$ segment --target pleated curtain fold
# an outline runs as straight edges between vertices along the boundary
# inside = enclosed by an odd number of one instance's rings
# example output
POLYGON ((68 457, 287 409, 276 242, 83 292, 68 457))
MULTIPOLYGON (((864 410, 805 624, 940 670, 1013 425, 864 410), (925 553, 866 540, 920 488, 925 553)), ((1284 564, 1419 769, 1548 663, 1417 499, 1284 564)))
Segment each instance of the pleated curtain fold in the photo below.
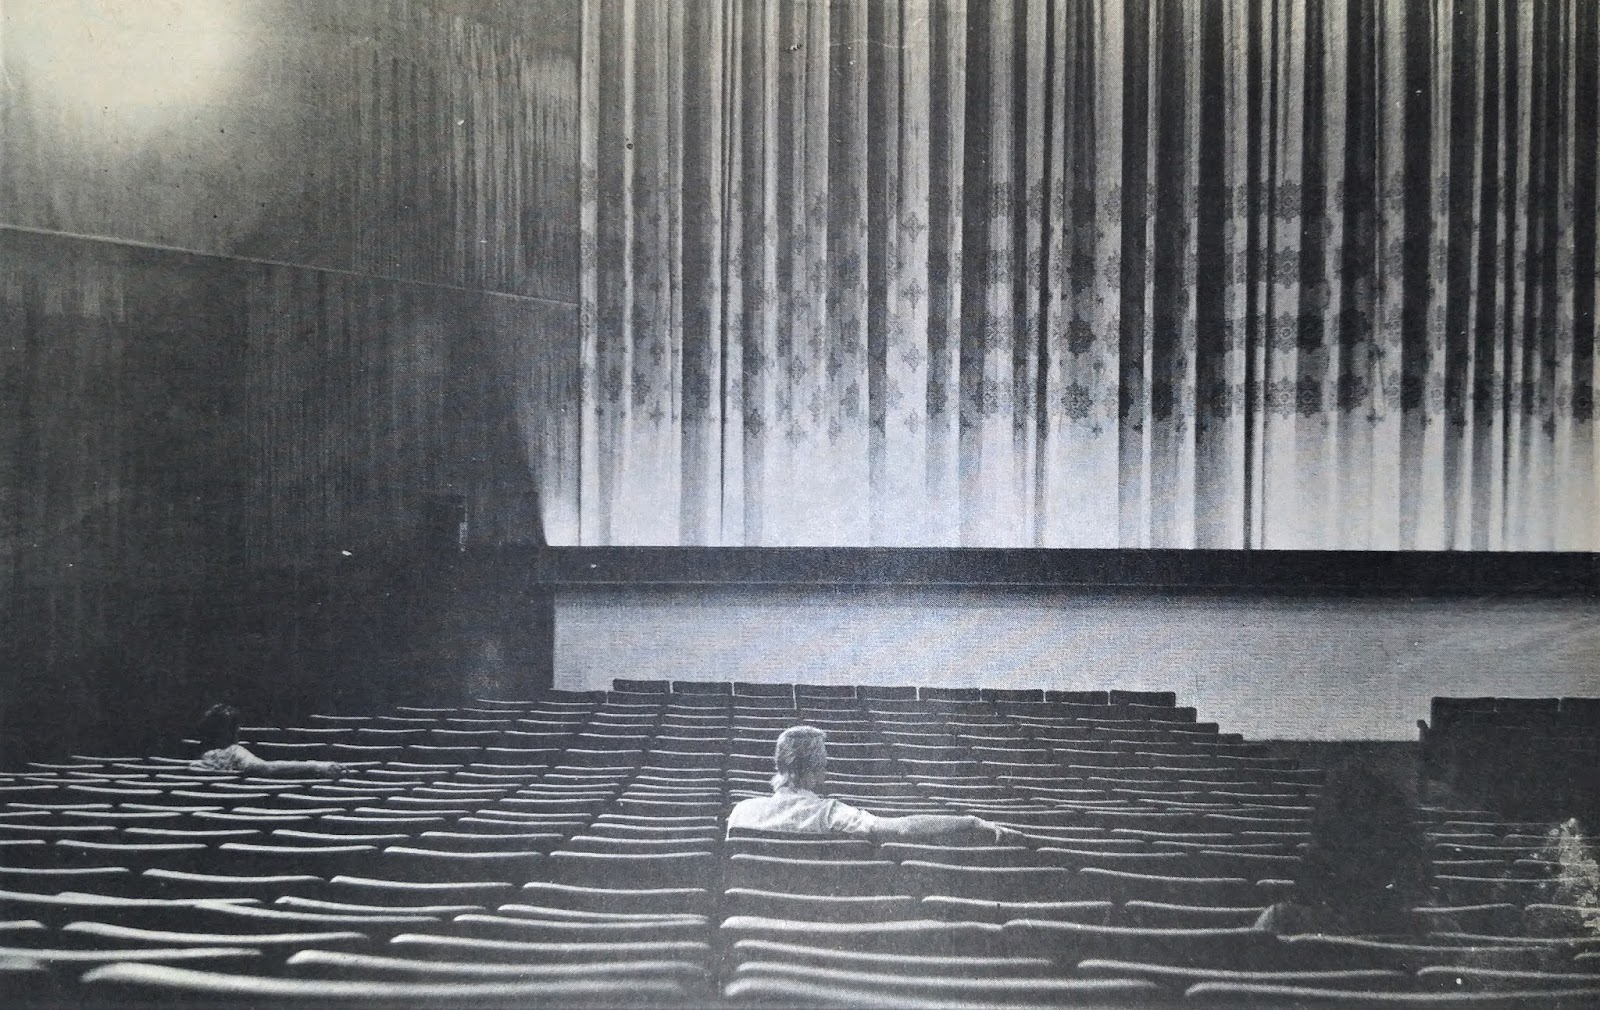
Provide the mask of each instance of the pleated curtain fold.
POLYGON ((1564 0, 585 0, 580 81, 580 285, 578 346, 547 351, 535 383, 553 393, 530 437, 551 543, 1600 550, 1600 445, 1593 430, 1600 4, 1564 0))

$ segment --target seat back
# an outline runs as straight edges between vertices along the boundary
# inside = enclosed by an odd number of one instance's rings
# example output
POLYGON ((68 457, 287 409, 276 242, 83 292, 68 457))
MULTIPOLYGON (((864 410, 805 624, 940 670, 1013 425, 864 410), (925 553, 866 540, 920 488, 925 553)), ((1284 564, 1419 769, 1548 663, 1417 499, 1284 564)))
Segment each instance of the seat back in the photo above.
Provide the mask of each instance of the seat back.
MULTIPOLYGON (((711 894, 707 889, 694 887, 653 887, 621 888, 613 886, 589 886, 546 881, 533 881, 524 885, 516 894, 519 901, 535 905, 592 912, 610 912, 640 914, 709 914, 712 905, 711 894)), ((630 878, 624 877, 610 883, 632 882, 630 878)))
POLYGON ((1072 871, 1055 867, 1014 867, 968 866, 907 859, 898 866, 898 891, 919 896, 938 895, 1004 901, 1065 900, 1075 897, 1072 871))
POLYGON ((773 1003, 797 1006, 874 1006, 892 1000, 933 1008, 1022 1005, 1134 1005, 1161 997, 1161 988, 1147 981, 1029 977, 972 978, 954 974, 939 975, 860 971, 765 962, 748 962, 739 966, 723 994, 736 1003, 773 1003))
POLYGON ((550 879, 557 882, 604 887, 623 879, 641 888, 708 887, 714 879, 716 860, 709 850, 653 854, 648 855, 564 850, 553 850, 546 861, 550 879))
POLYGON ((733 946, 742 940, 762 940, 803 946, 904 955, 941 956, 992 956, 1000 952, 1002 927, 988 924, 943 922, 932 920, 906 920, 862 923, 808 922, 747 916, 733 916, 724 920, 719 929, 719 937, 725 946, 733 946))
POLYGON ((1115 958, 1184 965, 1200 965, 1241 969, 1275 964, 1279 949, 1279 938, 1267 932, 1250 928, 1141 928, 1106 926, 1075 922, 1020 919, 1005 923, 1005 940, 1011 950, 1017 954, 1054 957, 1060 963, 1074 965, 1087 958, 1115 958))
POLYGON ((737 854, 727 857, 724 886, 782 893, 838 896, 861 895, 881 895, 899 893, 894 886, 896 865, 886 860, 862 859, 810 859, 757 855, 737 854))
POLYGON ((901 895, 828 895, 783 893, 744 888, 731 888, 723 893, 722 912, 725 916, 750 916, 777 919, 824 922, 875 922, 912 919, 919 917, 917 902, 912 897, 901 895))

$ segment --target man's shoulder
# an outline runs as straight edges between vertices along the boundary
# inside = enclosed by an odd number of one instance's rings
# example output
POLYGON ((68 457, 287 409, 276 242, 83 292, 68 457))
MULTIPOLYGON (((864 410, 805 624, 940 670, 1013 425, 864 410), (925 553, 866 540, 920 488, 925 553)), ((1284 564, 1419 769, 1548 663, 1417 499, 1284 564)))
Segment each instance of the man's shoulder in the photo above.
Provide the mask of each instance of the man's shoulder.
POLYGON ((755 827, 774 830, 814 830, 807 822, 816 817, 819 810, 825 810, 832 801, 804 791, 786 790, 772 794, 746 798, 735 805, 729 816, 729 826, 755 827))
POLYGON ((767 809, 772 805, 775 797, 770 795, 748 797, 737 802, 732 808, 732 812, 750 812, 767 809))

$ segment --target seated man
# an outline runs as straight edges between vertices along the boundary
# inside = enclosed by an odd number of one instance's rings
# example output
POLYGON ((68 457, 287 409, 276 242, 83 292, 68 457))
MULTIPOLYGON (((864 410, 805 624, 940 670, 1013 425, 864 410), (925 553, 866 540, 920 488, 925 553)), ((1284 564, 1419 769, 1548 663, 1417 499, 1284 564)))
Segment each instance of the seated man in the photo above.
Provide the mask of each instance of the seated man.
POLYGON ((926 839, 972 831, 990 834, 996 843, 1022 839, 1021 833, 971 815, 914 814, 898 817, 881 817, 834 799, 820 797, 817 792, 825 782, 827 760, 824 731, 808 726, 795 726, 784 731, 778 738, 775 750, 776 773, 772 779, 774 795, 744 799, 729 814, 727 829, 751 829, 813 834, 836 833, 865 835, 882 840, 926 839))
POLYGON ((307 761, 262 760, 238 742, 239 712, 230 705, 215 705, 206 711, 198 726, 198 734, 205 752, 189 765, 192 769, 203 771, 234 772, 262 776, 336 776, 344 773, 343 767, 333 762, 307 761))

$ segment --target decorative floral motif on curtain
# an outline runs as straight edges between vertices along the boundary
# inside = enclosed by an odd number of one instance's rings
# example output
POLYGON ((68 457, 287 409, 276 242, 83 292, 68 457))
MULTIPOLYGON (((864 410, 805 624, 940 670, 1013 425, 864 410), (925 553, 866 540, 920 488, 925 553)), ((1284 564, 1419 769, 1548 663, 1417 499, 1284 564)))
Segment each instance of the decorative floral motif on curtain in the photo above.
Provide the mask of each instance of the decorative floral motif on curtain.
POLYGON ((549 408, 539 458, 551 543, 802 544, 1600 550, 1594 427, 1598 7, 1578 0, 991 0, 586 0, 582 41, 580 343, 545 360, 576 377, 540 380, 572 398, 549 408))

